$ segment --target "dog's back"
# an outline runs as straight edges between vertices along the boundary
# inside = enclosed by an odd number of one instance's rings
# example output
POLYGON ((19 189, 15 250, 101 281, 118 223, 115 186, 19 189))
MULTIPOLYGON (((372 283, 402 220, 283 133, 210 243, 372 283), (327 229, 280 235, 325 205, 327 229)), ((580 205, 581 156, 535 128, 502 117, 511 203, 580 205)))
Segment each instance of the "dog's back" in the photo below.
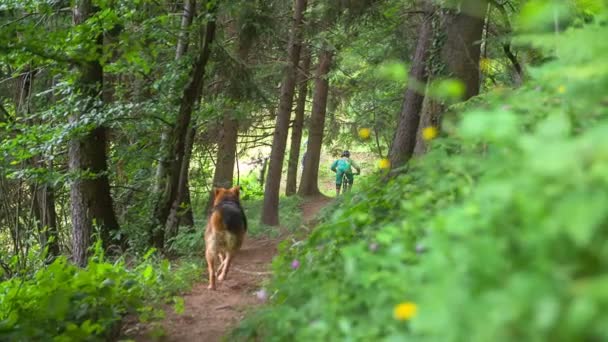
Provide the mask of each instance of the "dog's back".
POLYGON ((209 249, 213 250, 214 254, 219 252, 221 253, 226 251, 233 252, 237 250, 241 247, 247 227, 246 217, 242 208, 238 202, 230 201, 224 201, 215 206, 210 218, 208 226, 205 235, 206 239, 206 243, 209 249))
POLYGON ((244 234, 247 230, 247 224, 246 217, 242 208, 239 202, 231 200, 227 200, 219 203, 214 210, 216 211, 219 216, 221 216, 224 225, 227 230, 234 234, 244 234))
POLYGON ((209 270, 209 289, 215 289, 215 261, 219 256, 221 263, 219 269, 220 274, 218 278, 220 281, 224 279, 228 270, 231 261, 235 253, 242 245, 247 228, 247 220, 239 199, 239 187, 228 189, 218 188, 214 190, 214 206, 205 231, 206 257, 209 270))

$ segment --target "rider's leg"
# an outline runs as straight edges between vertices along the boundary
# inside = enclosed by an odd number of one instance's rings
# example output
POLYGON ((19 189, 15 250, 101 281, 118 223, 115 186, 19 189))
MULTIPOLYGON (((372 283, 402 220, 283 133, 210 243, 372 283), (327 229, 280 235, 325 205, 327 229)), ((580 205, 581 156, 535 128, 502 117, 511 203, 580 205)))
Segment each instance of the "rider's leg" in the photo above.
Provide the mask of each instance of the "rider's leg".
POLYGON ((336 171, 336 196, 338 196, 340 195, 340 191, 342 186, 343 172, 338 171, 337 173, 336 171))

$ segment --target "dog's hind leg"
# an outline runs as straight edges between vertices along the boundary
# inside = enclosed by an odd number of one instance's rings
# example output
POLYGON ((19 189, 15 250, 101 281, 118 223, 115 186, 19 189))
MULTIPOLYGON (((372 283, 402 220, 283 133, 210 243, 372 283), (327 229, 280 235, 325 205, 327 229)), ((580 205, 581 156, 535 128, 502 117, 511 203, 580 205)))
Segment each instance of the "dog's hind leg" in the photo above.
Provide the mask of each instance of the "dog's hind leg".
POLYGON ((225 259, 225 263, 221 273, 218 277, 218 280, 221 281, 225 280, 230 266, 232 261, 233 255, 232 253, 228 252, 226 252, 225 259))
POLYGON ((216 276, 214 266, 215 259, 213 253, 207 252, 206 253, 206 259, 208 267, 209 281, 208 289, 213 290, 217 289, 216 288, 215 280, 216 276))

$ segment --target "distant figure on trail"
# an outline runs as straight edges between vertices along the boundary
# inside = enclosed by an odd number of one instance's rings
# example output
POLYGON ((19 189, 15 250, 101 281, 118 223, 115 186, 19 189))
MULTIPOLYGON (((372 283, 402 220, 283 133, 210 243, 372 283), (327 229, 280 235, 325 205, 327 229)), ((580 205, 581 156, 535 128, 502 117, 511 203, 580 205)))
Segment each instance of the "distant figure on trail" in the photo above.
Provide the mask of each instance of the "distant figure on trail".
POLYGON ((331 166, 331 170, 336 173, 336 195, 339 195, 343 183, 343 179, 346 178, 345 191, 349 190, 352 186, 354 182, 354 175, 351 168, 355 168, 358 172, 355 174, 360 174, 360 167, 356 164, 354 160, 350 159, 350 152, 346 149, 342 154, 340 159, 336 160, 331 166))

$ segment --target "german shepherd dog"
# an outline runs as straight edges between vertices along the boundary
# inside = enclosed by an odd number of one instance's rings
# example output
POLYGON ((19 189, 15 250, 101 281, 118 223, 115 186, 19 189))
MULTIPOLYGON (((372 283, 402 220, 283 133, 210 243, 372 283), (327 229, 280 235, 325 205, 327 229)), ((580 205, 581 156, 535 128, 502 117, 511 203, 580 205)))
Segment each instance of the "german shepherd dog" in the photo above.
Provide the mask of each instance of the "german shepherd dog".
POLYGON ((226 277, 232 261, 236 253, 242 245, 247 228, 247 222, 245 214, 240 202, 240 187, 237 186, 230 189, 220 188, 214 188, 213 199, 213 207, 205 232, 205 243, 206 247, 205 254, 208 267, 209 279, 208 289, 212 290, 216 290, 216 280, 223 281, 226 277), (219 259, 219 266, 215 268, 217 259, 219 259))

